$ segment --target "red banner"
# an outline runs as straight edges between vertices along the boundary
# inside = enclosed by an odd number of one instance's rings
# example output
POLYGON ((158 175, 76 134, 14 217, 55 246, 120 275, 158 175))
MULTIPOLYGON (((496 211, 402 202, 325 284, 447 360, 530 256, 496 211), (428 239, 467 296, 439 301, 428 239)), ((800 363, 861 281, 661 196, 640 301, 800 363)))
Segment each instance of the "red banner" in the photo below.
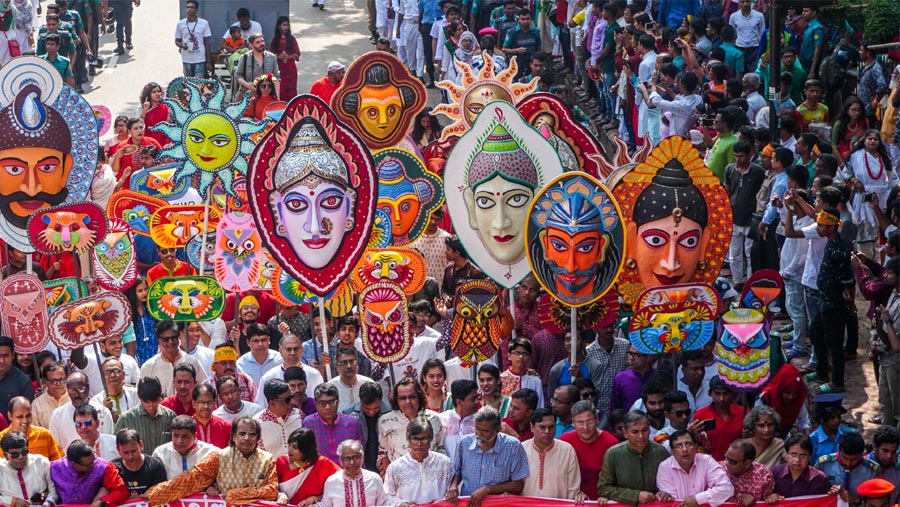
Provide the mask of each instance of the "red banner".
MULTIPOLYGON (((799 498, 787 499, 771 505, 778 507, 837 507, 837 496, 813 496, 799 498)), ((166 505, 168 507, 227 507, 223 498, 208 498, 204 495, 194 495, 166 505)), ((574 501, 531 497, 515 497, 514 501, 517 507, 558 507, 575 506, 574 501)), ((483 501, 480 507, 508 507, 513 498, 502 496, 490 496, 483 501)), ((461 498, 456 506, 445 501, 433 502, 425 505, 429 507, 468 507, 467 498, 461 498)), ((654 502, 647 504, 641 504, 642 507, 675 507, 680 502, 654 502)), ((120 507, 149 507, 149 503, 144 500, 136 500, 121 505, 120 507)), ((275 507, 277 503, 266 501, 250 504, 253 507, 275 507)), ((90 507, 85 504, 63 504, 56 507, 90 507)), ((737 507, 736 504, 726 503, 720 507, 737 507)), ((586 502, 586 507, 592 507, 595 502, 586 502)), ((758 501, 757 506, 770 505, 758 501)), ((621 505, 611 501, 608 505, 621 505)))

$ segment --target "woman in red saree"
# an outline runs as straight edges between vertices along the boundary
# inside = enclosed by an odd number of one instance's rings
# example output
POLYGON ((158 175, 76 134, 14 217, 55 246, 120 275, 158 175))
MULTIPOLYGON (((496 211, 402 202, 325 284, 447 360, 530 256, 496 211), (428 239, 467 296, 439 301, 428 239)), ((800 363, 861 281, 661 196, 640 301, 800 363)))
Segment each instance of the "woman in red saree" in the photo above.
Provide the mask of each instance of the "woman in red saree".
POLYGON ((163 101, 163 91, 160 85, 154 82, 149 82, 143 89, 141 93, 140 100, 141 107, 140 114, 146 128, 145 133, 146 136, 157 141, 161 147, 171 142, 166 135, 160 132, 155 132, 150 128, 160 123, 170 121, 170 111, 167 105, 163 101))
POLYGON ((296 39, 291 33, 289 18, 281 15, 276 22, 276 31, 271 43, 271 52, 276 55, 281 80, 279 98, 283 101, 288 102, 297 95, 297 70, 296 63, 300 57, 299 45, 296 39))
POLYGON ((327 457, 318 455, 316 438, 312 430, 305 428, 300 428, 291 433, 288 439, 288 454, 277 457, 275 462, 279 485, 279 492, 276 502, 281 505, 295 505, 303 507, 312 505, 321 500, 326 479, 342 469, 327 457))
POLYGON ((142 168, 140 157, 141 148, 149 145, 154 146, 157 150, 161 150, 161 146, 155 139, 145 136, 145 124, 140 118, 130 118, 127 123, 129 138, 121 143, 114 149, 111 164, 118 183, 116 189, 129 188, 131 175, 142 168))

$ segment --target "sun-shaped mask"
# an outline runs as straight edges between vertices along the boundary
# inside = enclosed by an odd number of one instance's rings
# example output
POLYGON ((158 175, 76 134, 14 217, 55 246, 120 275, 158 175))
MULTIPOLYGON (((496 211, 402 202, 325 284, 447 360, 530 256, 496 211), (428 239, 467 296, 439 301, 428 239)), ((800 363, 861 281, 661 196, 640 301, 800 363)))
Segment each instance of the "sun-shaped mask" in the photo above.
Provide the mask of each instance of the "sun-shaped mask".
POLYGON ((226 89, 218 83, 212 85, 213 94, 205 94, 196 83, 187 82, 184 87, 190 91, 184 102, 173 99, 164 99, 174 116, 175 123, 161 123, 155 126, 151 130, 163 133, 175 141, 162 150, 159 157, 169 157, 184 165, 174 176, 176 182, 199 174, 198 191, 202 193, 218 179, 230 195, 238 196, 232 186, 235 173, 246 175, 249 157, 256 144, 250 137, 265 130, 266 122, 257 122, 242 116, 249 102, 249 96, 237 103, 229 104, 225 103, 226 89))
POLYGON ((514 58, 507 69, 495 74, 493 60, 489 57, 484 57, 484 67, 477 71, 467 64, 457 61, 455 62, 462 76, 459 86, 451 81, 441 81, 436 84, 448 92, 450 103, 438 105, 434 109, 434 114, 443 114, 455 121, 443 130, 441 139, 445 140, 452 135, 460 135, 473 125, 476 117, 487 104, 494 101, 501 100, 514 104, 518 103, 537 88, 539 80, 535 79, 526 85, 513 82, 517 72, 517 65, 514 58))

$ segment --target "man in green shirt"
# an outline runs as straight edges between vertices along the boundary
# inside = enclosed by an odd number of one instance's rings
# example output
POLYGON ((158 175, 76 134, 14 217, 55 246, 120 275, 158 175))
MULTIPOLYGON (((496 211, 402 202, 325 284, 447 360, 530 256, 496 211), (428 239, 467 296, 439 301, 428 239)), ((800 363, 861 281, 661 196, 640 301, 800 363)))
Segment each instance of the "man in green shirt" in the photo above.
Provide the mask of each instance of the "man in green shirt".
POLYGON ((734 116, 727 110, 723 109, 716 114, 714 126, 717 136, 714 145, 709 130, 705 127, 701 127, 705 142, 707 146, 713 144, 706 157, 706 164, 719 179, 723 182, 725 171, 725 167, 734 162, 734 153, 733 148, 738 140, 733 131, 735 120, 734 116))
POLYGON ((140 379, 137 386, 137 391, 140 404, 121 415, 116 424, 116 431, 126 428, 136 429, 142 437, 144 444, 144 452, 150 456, 157 447, 171 441, 171 424, 176 415, 172 410, 160 405, 162 398, 162 385, 157 377, 149 376, 140 379))
POLYGON ((62 38, 57 34, 49 34, 45 37, 44 46, 46 50, 45 54, 39 56, 52 64, 59 72, 68 86, 75 87, 74 76, 70 67, 70 60, 59 55, 58 52, 62 38))
POLYGON ((646 414, 639 411, 630 411, 624 418, 626 442, 619 443, 608 450, 604 458, 598 483, 599 505, 604 505, 610 500, 631 505, 636 505, 656 501, 672 501, 671 496, 658 491, 656 480, 657 470, 660 464, 669 457, 668 451, 662 446, 650 440, 650 427, 646 414))

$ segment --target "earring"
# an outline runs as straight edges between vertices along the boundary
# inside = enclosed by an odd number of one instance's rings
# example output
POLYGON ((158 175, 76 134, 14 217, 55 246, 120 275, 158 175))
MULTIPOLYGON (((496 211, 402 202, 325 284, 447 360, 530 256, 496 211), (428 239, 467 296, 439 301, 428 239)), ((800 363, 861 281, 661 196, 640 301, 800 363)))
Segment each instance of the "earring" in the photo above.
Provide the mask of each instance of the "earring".
POLYGON ((627 258, 625 265, 625 268, 630 271, 632 271, 636 270, 637 263, 635 259, 631 258, 627 258))

